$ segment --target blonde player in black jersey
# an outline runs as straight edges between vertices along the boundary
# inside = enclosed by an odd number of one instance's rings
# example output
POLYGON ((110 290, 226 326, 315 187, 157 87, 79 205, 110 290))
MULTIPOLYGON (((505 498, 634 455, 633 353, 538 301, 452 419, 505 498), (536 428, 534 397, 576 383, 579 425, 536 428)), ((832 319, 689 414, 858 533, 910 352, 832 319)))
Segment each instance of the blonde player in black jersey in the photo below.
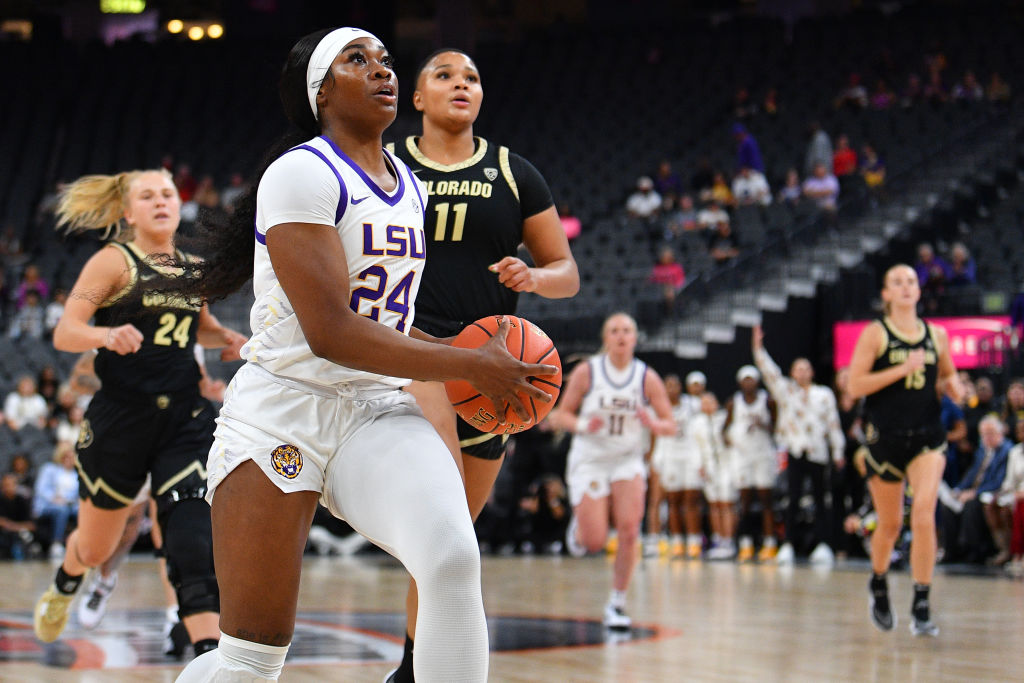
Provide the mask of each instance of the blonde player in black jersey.
POLYGON ((168 294, 137 299, 126 296, 140 280, 176 275, 157 264, 158 257, 175 254, 174 239, 180 220, 180 198, 169 174, 162 169, 83 177, 65 188, 58 207, 59 222, 74 230, 128 227, 128 241, 113 241, 91 257, 79 275, 54 334, 54 346, 61 351, 80 352, 98 349, 94 370, 103 384, 88 406, 77 446, 81 501, 78 527, 68 539, 66 554, 52 586, 40 598, 35 611, 35 635, 44 642, 56 640, 67 623, 69 606, 87 568, 98 567, 114 553, 133 507, 133 500, 150 474, 167 556, 169 576, 178 594, 179 613, 198 654, 217 646, 219 601, 213 566, 210 513, 203 497, 206 490, 205 458, 212 440, 214 409, 198 392, 199 369, 192 351, 197 339, 207 348, 226 347, 222 357, 235 360, 246 337, 222 326, 202 302, 168 294))
MULTIPOLYGON (((515 313, 519 292, 530 292, 549 298, 572 297, 579 289, 578 271, 548 188, 541 174, 527 161, 505 148, 474 136, 473 125, 479 113, 483 97, 480 73, 472 59, 460 50, 442 49, 427 57, 420 68, 412 103, 422 114, 423 134, 389 145, 427 187, 429 198, 425 223, 428 257, 417 301, 416 327, 436 337, 450 337, 475 320, 486 315, 515 313), (525 246, 536 266, 530 267, 516 255, 520 244, 525 246)), ((463 474, 471 513, 475 520, 483 509, 504 459, 505 437, 481 433, 456 418, 440 382, 415 382, 407 388, 449 446, 463 474)), ((407 600, 407 633, 404 660, 391 679, 399 683, 412 681, 412 635, 415 631, 417 594, 412 582, 407 600)))
POLYGON ((940 417, 940 391, 958 401, 961 391, 945 330, 920 320, 916 311, 921 291, 914 269, 899 263, 886 272, 881 293, 886 315, 868 325, 859 337, 849 368, 849 392, 855 397, 866 396, 869 480, 868 485, 879 521, 871 541, 872 577, 870 583, 871 618, 877 629, 891 631, 897 622, 890 605, 886 575, 903 517, 904 481, 913 490, 911 520, 911 570, 914 586, 910 629, 914 635, 937 636, 938 628, 931 619, 929 593, 936 557, 935 512, 939 486, 945 464, 945 432, 940 417))

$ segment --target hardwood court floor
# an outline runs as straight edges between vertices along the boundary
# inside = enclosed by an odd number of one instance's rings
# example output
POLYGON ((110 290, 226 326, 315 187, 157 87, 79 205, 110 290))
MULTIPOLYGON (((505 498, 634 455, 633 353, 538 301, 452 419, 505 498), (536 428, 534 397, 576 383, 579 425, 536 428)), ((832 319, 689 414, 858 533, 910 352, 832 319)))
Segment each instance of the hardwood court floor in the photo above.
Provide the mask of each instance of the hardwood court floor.
MULTIPOLYGON (((932 604, 942 632, 936 639, 912 638, 907 627, 912 584, 906 572, 892 575, 890 585, 900 621, 894 633, 878 633, 867 620, 866 568, 839 567, 828 572, 805 566, 787 567, 692 563, 659 559, 641 561, 630 592, 629 611, 637 626, 650 627, 652 638, 566 647, 603 631, 585 620, 599 620, 611 575, 607 558, 486 558, 483 565, 485 600, 491 623, 492 645, 507 650, 492 653, 490 681, 658 682, 663 681, 1003 681, 1024 679, 1024 583, 1000 577, 937 575, 932 604), (529 649, 516 651, 518 627, 534 623, 529 649), (512 617, 549 617, 557 621, 537 622, 512 617)), ((297 637, 282 682, 336 681, 379 682, 400 654, 401 608, 407 580, 400 567, 377 553, 348 559, 310 558, 305 563, 299 610, 304 629, 297 637), (331 635, 342 631, 355 655, 345 662, 317 663, 318 652, 337 646, 331 635), (337 625, 354 612, 384 626, 337 625)), ((181 666, 154 665, 115 669, 62 669, 37 663, 39 648, 31 637, 30 614, 35 598, 50 580, 56 565, 39 562, 0 565, 0 681, 147 681, 172 681, 181 666)), ((133 643, 158 640, 161 609, 155 562, 135 559, 122 568, 121 579, 102 628, 112 628, 96 646, 118 651, 118 625, 134 625, 133 643)), ((72 623, 64 639, 71 643, 85 634, 72 623)))

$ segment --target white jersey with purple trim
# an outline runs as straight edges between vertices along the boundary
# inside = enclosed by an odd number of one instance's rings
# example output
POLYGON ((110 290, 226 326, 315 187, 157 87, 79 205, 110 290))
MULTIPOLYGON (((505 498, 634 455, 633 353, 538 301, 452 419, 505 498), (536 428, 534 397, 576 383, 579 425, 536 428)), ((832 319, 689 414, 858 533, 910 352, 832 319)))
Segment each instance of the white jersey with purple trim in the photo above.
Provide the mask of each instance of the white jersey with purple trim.
POLYGON ((568 460, 605 461, 613 462, 629 456, 642 456, 648 448, 649 432, 636 416, 638 409, 647 405, 648 401, 644 391, 644 380, 647 368, 644 362, 634 359, 624 371, 614 367, 605 353, 590 358, 590 389, 583 398, 578 418, 581 424, 587 424, 595 416, 601 418, 603 426, 597 433, 579 434, 573 437, 568 460))
POLYGON ((732 400, 732 418, 729 428, 729 439, 738 456, 745 457, 769 456, 774 459, 775 449, 772 432, 771 414, 768 403, 768 392, 759 388, 752 403, 746 403, 741 392, 736 392, 732 400))
POLYGON ((331 141, 320 136, 289 150, 270 165, 260 182, 257 194, 256 239, 253 285, 256 300, 250 312, 251 339, 242 349, 242 358, 278 376, 325 386, 344 384, 371 387, 401 387, 410 380, 345 368, 313 354, 273 269, 266 246, 266 233, 276 226, 294 222, 335 226, 344 248, 348 263, 350 307, 356 312, 407 335, 414 319, 416 298, 426 254, 423 226, 426 193, 406 164, 382 150, 396 178, 396 187, 388 192, 379 187, 331 141))

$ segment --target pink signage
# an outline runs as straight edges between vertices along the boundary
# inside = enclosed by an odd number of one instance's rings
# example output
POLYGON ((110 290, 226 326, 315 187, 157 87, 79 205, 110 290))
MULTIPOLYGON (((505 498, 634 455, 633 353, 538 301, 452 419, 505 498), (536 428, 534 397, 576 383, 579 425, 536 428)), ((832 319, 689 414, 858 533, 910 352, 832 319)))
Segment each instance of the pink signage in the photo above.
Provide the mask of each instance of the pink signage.
MULTIPOLYGON (((1011 324, 1008 316, 967 316, 928 319, 931 323, 945 328, 949 336, 951 353, 955 366, 959 369, 976 368, 983 364, 982 350, 979 343, 984 339, 991 339, 994 347, 997 351, 1007 347, 1008 339, 1002 332, 1011 324)), ((838 368, 848 365, 861 330, 867 325, 869 321, 856 321, 854 322, 839 322, 834 325, 834 367, 838 368)))

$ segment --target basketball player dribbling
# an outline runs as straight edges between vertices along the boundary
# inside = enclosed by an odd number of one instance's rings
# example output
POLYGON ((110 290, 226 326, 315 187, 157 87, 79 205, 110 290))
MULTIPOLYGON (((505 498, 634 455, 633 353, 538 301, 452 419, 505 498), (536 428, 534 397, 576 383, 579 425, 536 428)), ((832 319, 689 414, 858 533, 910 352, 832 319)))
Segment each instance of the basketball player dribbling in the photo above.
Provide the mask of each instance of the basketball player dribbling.
POLYGON ((605 320, 602 332, 603 347, 602 352, 577 365, 569 375, 559 403, 550 418, 555 426, 575 433, 569 452, 566 478, 574 514, 567 533, 567 543, 571 553, 577 556, 603 548, 607 537, 610 512, 618 537, 618 551, 615 558, 612 589, 604 611, 604 624, 610 629, 629 629, 632 621, 625 611, 626 592, 638 558, 636 550, 644 509, 646 477, 644 457, 649 441, 649 431, 662 436, 674 434, 677 426, 661 376, 634 356, 638 328, 631 316, 617 312, 605 320))
POLYGON ((940 391, 957 401, 961 392, 945 329, 921 320, 916 313, 921 291, 914 269, 899 263, 885 273, 881 294, 886 314, 866 327, 858 339, 849 367, 849 391, 853 397, 866 396, 868 486, 878 519, 871 541, 870 615, 876 628, 890 632, 898 622, 891 608, 886 577, 895 543, 903 522, 904 484, 914 490, 911 511, 911 572, 914 583, 910 630, 916 636, 936 636, 940 630, 931 618, 930 591, 937 550, 935 515, 939 486, 945 465, 946 432, 941 420, 940 391))
POLYGON ((217 652, 198 657, 180 674, 178 681, 277 681, 294 631, 303 548, 318 501, 404 564, 419 586, 416 676, 422 682, 484 681, 488 673, 488 639, 481 595, 479 552, 459 472, 445 444, 402 386, 411 378, 437 381, 465 379, 496 403, 510 402, 521 418, 528 414, 520 396, 546 400, 547 394, 526 382, 527 376, 553 374, 555 367, 518 362, 504 348, 509 322, 503 321, 495 338, 477 349, 454 349, 411 327, 425 254, 425 191, 407 166, 383 149, 381 135, 396 117, 398 90, 390 53, 377 38, 362 29, 343 28, 310 34, 294 44, 281 74, 279 93, 292 129, 272 150, 256 191, 240 199, 229 227, 201 235, 208 258, 194 273, 195 294, 210 298, 227 295, 252 277, 256 298, 251 314, 253 337, 241 352, 247 362, 234 377, 226 393, 208 464, 216 562, 221 575, 221 645, 217 652))
MULTIPOLYGON (((422 113, 422 133, 388 146, 426 186, 431 201, 425 218, 428 258, 417 302, 417 328, 437 337, 457 335, 466 325, 486 315, 515 314, 519 293, 529 292, 549 298, 571 297, 579 290, 579 275, 545 179, 527 160, 488 140, 474 136, 473 125, 479 113, 483 97, 482 78, 473 60, 462 51, 444 48, 426 57, 419 70, 412 104, 422 113), (522 243, 536 265, 529 267, 516 253, 522 243)), ((407 387, 447 444, 463 473, 471 515, 476 520, 487 501, 504 459, 507 436, 482 433, 454 415, 442 385, 436 382, 414 382, 407 387)), ((403 660, 390 679, 396 683, 412 682, 414 635, 416 628, 416 586, 411 581, 407 601, 407 629, 403 660)))

